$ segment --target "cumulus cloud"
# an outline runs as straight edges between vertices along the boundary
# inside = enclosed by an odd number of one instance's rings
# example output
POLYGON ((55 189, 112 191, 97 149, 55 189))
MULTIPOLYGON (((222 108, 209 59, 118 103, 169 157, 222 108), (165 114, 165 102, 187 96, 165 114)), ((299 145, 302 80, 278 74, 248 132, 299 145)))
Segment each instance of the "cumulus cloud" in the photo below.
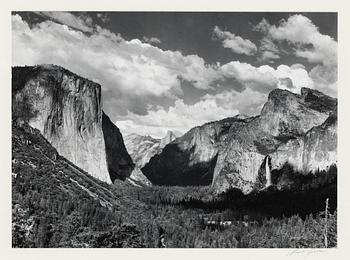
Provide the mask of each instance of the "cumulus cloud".
POLYGON ((270 73, 271 75, 277 79, 277 87, 282 89, 286 89, 295 93, 300 94, 300 89, 303 87, 314 88, 314 83, 306 70, 297 65, 295 66, 280 65, 275 69, 269 66, 265 65, 258 68, 262 71, 266 73, 270 73))
POLYGON ((136 39, 128 41, 109 31, 97 26, 92 34, 88 35, 64 25, 49 21, 42 22, 31 27, 18 15, 14 15, 12 19, 13 31, 13 65, 33 65, 45 63, 51 63, 60 65, 80 75, 97 81, 103 86, 104 100, 113 117, 124 114, 129 110, 133 111, 136 103, 144 107, 144 114, 147 109, 147 102, 153 97, 165 97, 172 99, 181 94, 180 77, 192 83, 196 88, 205 89, 210 88, 209 84, 218 76, 216 70, 197 55, 183 55, 178 51, 166 51, 136 39))
POLYGON ((225 118, 236 115, 239 111, 236 109, 227 109, 219 105, 216 99, 206 98, 192 105, 187 105, 180 99, 176 100, 174 106, 170 106, 168 110, 160 107, 155 110, 149 110, 147 115, 138 115, 130 112, 125 118, 116 122, 123 134, 136 133, 153 136, 159 138, 164 137, 168 129, 178 131, 184 133, 196 126, 201 125, 207 122, 225 118))
POLYGON ((276 60, 280 58, 280 52, 278 48, 269 37, 264 37, 260 40, 259 53, 260 55, 258 59, 259 59, 260 62, 265 62, 274 63, 275 61, 276 60))
POLYGON ((248 89, 242 92, 237 92, 233 90, 229 90, 214 94, 207 94, 202 97, 200 101, 192 105, 187 105, 181 100, 177 100, 174 105, 167 110, 162 108, 151 110, 148 114, 143 116, 130 113, 122 119, 117 121, 116 124, 121 130, 123 134, 137 133, 145 135, 150 135, 157 138, 161 138, 165 135, 167 130, 176 130, 184 133, 196 126, 212 121, 234 116, 238 114, 243 114, 251 116, 259 114, 264 103, 266 102, 268 94, 256 91, 251 89, 248 89))
POLYGON ((293 89, 297 88, 293 85, 293 84, 292 80, 289 78, 280 78, 279 81, 279 88, 284 89, 286 89, 293 92, 293 89))
POLYGON ((336 64, 337 62, 337 42, 332 38, 330 36, 321 34, 316 26, 312 22, 311 20, 306 17, 302 15, 293 15, 286 20, 282 20, 279 26, 271 25, 268 30, 268 34, 274 39, 279 40, 286 40, 290 42, 298 44, 295 53, 297 56, 305 58, 310 62, 317 63, 321 63, 326 66, 336 64), (313 46, 309 48, 302 44, 310 44, 313 46))
POLYGON ((295 64, 291 66, 284 65, 280 65, 275 69, 269 65, 265 65, 258 67, 253 66, 247 63, 242 63, 237 61, 233 61, 223 65, 220 69, 224 77, 229 77, 237 79, 245 88, 249 88, 258 92, 267 93, 275 88, 288 89, 295 93, 300 93, 301 87, 314 88, 314 83, 306 69, 299 64, 295 64))
POLYGON ((255 31, 258 31, 259 33, 259 31, 265 34, 268 34, 269 32, 269 28, 270 30, 271 24, 267 21, 268 20, 264 18, 259 22, 261 23, 259 23, 253 27, 254 32, 255 31))
POLYGON ((88 35, 52 21, 46 21, 30 27, 19 15, 14 15, 12 19, 13 31, 13 65, 33 65, 45 63, 51 63, 60 65, 78 74, 99 82, 103 87, 105 107, 113 118, 127 113, 128 110, 135 113, 146 114, 148 102, 166 98, 170 106, 182 93, 181 86, 181 80, 185 80, 198 89, 209 89, 214 87, 214 83, 235 78, 247 87, 266 89, 272 89, 276 81, 273 77, 257 72, 255 68, 247 64, 236 61, 222 66, 218 64, 211 65, 206 63, 203 58, 196 55, 184 55, 178 51, 166 51, 136 39, 127 41, 120 36, 96 25, 93 33, 88 35))
POLYGON ((47 18, 49 18, 54 21, 61 23, 84 32, 92 32, 93 30, 92 23, 93 21, 91 17, 85 15, 77 16, 69 12, 36 12, 37 14, 47 18))
POLYGON ((238 111, 238 113, 250 116, 258 115, 263 105, 267 99, 268 93, 264 93, 250 89, 246 89, 245 91, 239 92, 232 90, 223 91, 223 92, 212 95, 208 94, 201 99, 206 100, 215 100, 216 104, 221 104, 224 108, 230 111, 238 111), (249 100, 249 102, 246 101, 249 100))
POLYGON ((290 66, 292 67, 290 68, 295 69, 299 69, 297 68, 305 69, 305 66, 302 64, 297 63, 290 66))
POLYGON ((247 39, 243 39, 243 38, 232 33, 227 31, 223 31, 217 26, 215 26, 213 32, 213 39, 219 40, 222 42, 222 46, 225 48, 229 48, 230 49, 234 52, 240 54, 250 55, 254 55, 257 51, 257 47, 254 43, 247 39))
POLYGON ((310 72, 310 76, 314 81, 316 88, 326 92, 326 93, 336 95, 337 54, 337 42, 332 37, 320 33, 318 27, 308 18, 302 15, 292 15, 287 20, 283 20, 277 25, 272 25, 264 18, 254 29, 264 33, 266 38, 279 42, 286 41, 293 46, 295 55, 305 59, 311 63, 317 64, 310 72))
POLYGON ((164 136, 167 130, 176 130, 185 133, 191 128, 205 123, 209 121, 213 121, 238 114, 243 114, 251 116, 259 114, 264 103, 266 102, 268 94, 272 89, 277 88, 285 89, 300 94, 300 89, 303 87, 313 88, 313 82, 305 69, 299 63, 291 66, 281 65, 275 69, 267 65, 257 67, 236 61, 222 65, 219 69, 220 74, 224 78, 223 81, 234 78, 244 86, 244 89, 239 89, 233 88, 214 94, 205 94, 197 103, 190 105, 186 104, 180 99, 176 100, 174 105, 165 110, 163 107, 155 107, 149 110, 146 115, 138 115, 134 113, 130 113, 122 119, 116 122, 124 134, 134 133, 149 134, 155 137, 160 137, 164 136))
POLYGON ((124 132, 137 132, 143 134, 150 134, 156 137, 162 137, 167 130, 175 130, 185 132, 194 126, 240 113, 251 115, 258 114, 269 92, 275 88, 286 88, 295 92, 299 91, 301 87, 314 87, 316 83, 326 90, 330 81, 336 89, 336 73, 324 71, 323 64, 314 68, 309 75, 302 64, 295 64, 291 66, 281 65, 275 69, 267 65, 256 67, 250 64, 237 61, 232 61, 225 64, 207 64, 204 59, 196 55, 184 55, 179 51, 165 50, 139 39, 126 40, 120 35, 95 25, 91 24, 93 31, 87 35, 82 29, 74 30, 72 25, 63 22, 59 24, 52 20, 43 22, 29 26, 19 15, 12 15, 13 56, 12 61, 13 65, 34 65, 48 63, 60 65, 82 76, 98 82, 102 87, 104 109, 124 132), (203 94, 190 104, 185 103, 182 85, 184 81, 203 94))
POLYGON ((144 42, 152 44, 160 44, 161 42, 161 40, 155 37, 151 37, 149 38, 145 36, 142 38, 144 42))
POLYGON ((337 67, 333 66, 328 67, 326 66, 318 65, 311 69, 311 70, 309 74, 314 83, 317 88, 318 89, 328 95, 335 97, 337 96, 337 67))
POLYGON ((280 57, 279 55, 273 52, 269 51, 263 51, 261 55, 261 61, 266 61, 272 63, 274 63, 274 60, 281 58, 280 57))
POLYGON ((247 88, 251 88, 257 91, 264 92, 268 92, 273 89, 277 87, 278 79, 270 72, 273 71, 273 67, 271 71, 265 70, 260 69, 262 68, 255 67, 250 64, 246 63, 242 63, 238 61, 233 61, 226 64, 222 65, 220 69, 223 76, 229 78, 235 78, 240 82, 247 88))

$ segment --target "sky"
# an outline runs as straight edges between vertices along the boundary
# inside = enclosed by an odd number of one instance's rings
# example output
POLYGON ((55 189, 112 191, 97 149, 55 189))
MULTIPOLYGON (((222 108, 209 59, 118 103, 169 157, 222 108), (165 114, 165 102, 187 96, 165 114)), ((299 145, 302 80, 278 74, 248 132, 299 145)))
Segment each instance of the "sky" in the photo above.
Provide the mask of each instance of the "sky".
POLYGON ((102 87, 103 109, 124 134, 134 133, 162 138, 168 130, 184 133, 194 127, 205 123, 241 114, 250 116, 259 114, 271 90, 279 87, 299 94, 302 87, 317 89, 333 97, 337 97, 337 13, 273 13, 259 12, 249 13, 219 12, 212 13, 206 12, 188 13, 161 12, 12 12, 12 66, 47 64, 54 64, 62 66, 79 75, 99 83, 102 87))

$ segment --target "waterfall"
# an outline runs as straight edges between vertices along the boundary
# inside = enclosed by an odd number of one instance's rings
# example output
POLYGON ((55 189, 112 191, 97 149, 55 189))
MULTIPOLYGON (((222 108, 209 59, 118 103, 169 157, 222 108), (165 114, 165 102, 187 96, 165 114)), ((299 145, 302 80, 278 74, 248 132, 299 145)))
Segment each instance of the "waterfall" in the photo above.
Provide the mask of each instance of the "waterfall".
POLYGON ((265 158, 265 166, 266 182, 266 187, 270 186, 272 184, 271 181, 271 173, 269 163, 270 156, 267 155, 265 158))

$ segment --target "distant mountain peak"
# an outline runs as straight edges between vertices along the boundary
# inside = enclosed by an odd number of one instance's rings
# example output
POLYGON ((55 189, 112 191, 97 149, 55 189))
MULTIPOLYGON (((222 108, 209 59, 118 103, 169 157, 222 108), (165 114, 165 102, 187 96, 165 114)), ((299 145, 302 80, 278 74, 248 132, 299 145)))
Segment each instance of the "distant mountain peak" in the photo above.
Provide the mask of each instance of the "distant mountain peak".
POLYGON ((173 131, 168 130, 165 136, 161 139, 160 143, 160 147, 162 148, 166 146, 166 145, 170 143, 180 136, 182 135, 180 134, 179 136, 179 132, 173 131))

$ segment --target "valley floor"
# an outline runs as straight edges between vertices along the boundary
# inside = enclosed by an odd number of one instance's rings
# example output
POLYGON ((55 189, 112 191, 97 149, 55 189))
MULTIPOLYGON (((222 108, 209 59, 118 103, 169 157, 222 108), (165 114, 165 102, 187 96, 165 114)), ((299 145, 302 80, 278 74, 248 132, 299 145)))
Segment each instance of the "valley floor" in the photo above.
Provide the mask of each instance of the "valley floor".
POLYGON ((121 198, 121 205, 113 209, 107 209, 98 203, 91 204, 90 200, 74 202, 73 200, 61 201, 62 206, 57 206, 56 210, 52 206, 61 203, 56 199, 52 199, 35 192, 31 193, 34 201, 27 204, 26 200, 18 201, 14 195, 14 211, 13 219, 14 228, 13 247, 136 247, 199 248, 203 247, 218 248, 321 248, 325 247, 325 235, 327 239, 327 247, 335 247, 337 243, 337 218, 336 211, 328 213, 326 221, 324 211, 302 215, 278 216, 273 217, 268 214, 246 209, 236 209, 224 206, 221 201, 210 198, 207 192, 211 188, 186 187, 163 187, 141 188, 125 184, 125 182, 118 182, 109 189, 115 194, 116 198, 121 198), (197 201, 198 196, 203 199, 197 201))
POLYGON ((127 182, 117 181, 111 186, 92 177, 59 155, 53 147, 36 130, 24 125, 23 127, 12 126, 12 247, 134 247, 199 248, 203 247, 220 248, 226 247, 233 248, 268 248, 272 247, 285 248, 320 248, 337 246, 337 229, 336 198, 337 190, 336 167, 328 174, 320 174, 315 187, 313 180, 310 184, 308 178, 298 181, 300 190, 294 192, 272 189, 246 195, 236 190, 231 190, 218 196, 210 187, 167 187, 163 186, 143 187, 134 186, 127 182), (329 211, 325 212, 325 202, 328 197, 329 211))
MULTIPOLYGON (((258 199, 261 206, 252 205, 249 196, 241 195, 236 190, 218 197, 209 187, 167 187, 156 186, 145 188, 128 188, 129 195, 147 204, 147 211, 134 213, 129 212, 128 219, 134 219, 143 232, 143 243, 148 247, 194 248, 203 247, 220 248, 224 247, 232 248, 318 248, 329 247, 336 247, 337 239, 336 235, 337 221, 337 215, 334 206, 327 214, 327 221, 325 217, 325 211, 320 210, 324 205, 321 201, 325 202, 320 194, 320 189, 314 192, 320 200, 310 197, 310 194, 306 194, 314 204, 320 202, 318 210, 315 206, 312 213, 306 202, 307 211, 302 207, 287 210, 293 203, 288 206, 285 200, 293 197, 298 200, 293 194, 284 194, 279 192, 280 198, 287 207, 282 208, 288 215, 281 214, 279 210, 272 209, 262 210, 263 207, 268 208, 268 204, 276 203, 272 197, 276 194, 272 191, 270 196, 256 194, 254 199, 258 199), (231 196, 245 202, 239 206, 231 196), (129 215, 140 214, 136 219, 129 215)), ((328 190, 323 195, 329 197, 333 191, 328 190)), ((116 185, 122 189, 123 183, 117 183, 116 185)), ((332 197, 331 203, 336 203, 332 197)))

